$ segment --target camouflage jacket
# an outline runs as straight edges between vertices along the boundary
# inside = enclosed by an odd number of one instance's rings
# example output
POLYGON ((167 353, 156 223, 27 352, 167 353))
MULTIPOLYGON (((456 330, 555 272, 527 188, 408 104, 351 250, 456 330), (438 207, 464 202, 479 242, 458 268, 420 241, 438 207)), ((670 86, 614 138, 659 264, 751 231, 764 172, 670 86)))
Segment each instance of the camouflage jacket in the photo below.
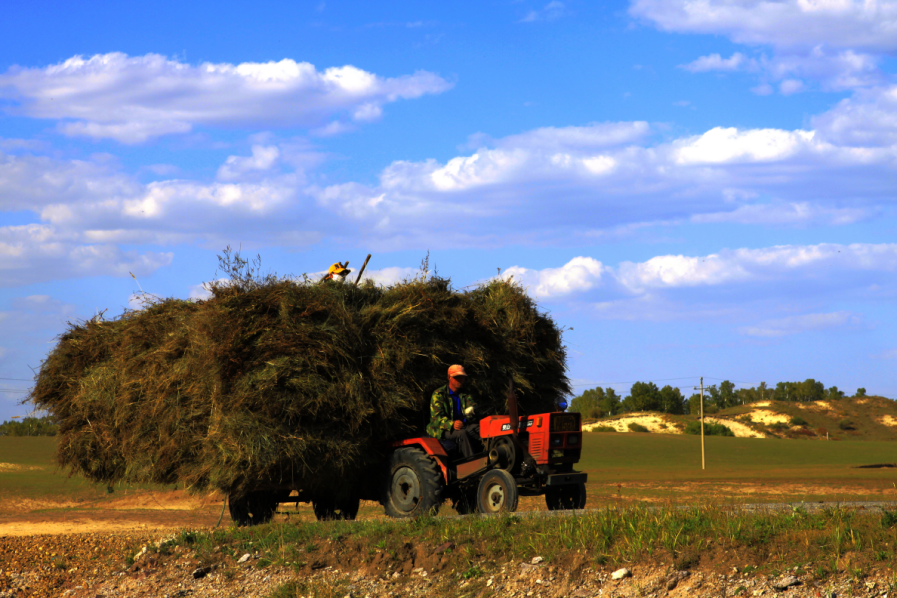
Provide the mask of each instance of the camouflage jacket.
MULTIPOLYGON (((429 436, 439 439, 442 439, 445 433, 452 430, 454 420, 452 416, 453 402, 448 390, 448 386, 446 385, 435 390, 432 395, 430 405, 431 419, 426 431, 429 436)), ((471 396, 471 395, 461 392, 459 395, 461 404, 462 420, 465 417, 462 412, 469 407, 476 405, 471 396)))

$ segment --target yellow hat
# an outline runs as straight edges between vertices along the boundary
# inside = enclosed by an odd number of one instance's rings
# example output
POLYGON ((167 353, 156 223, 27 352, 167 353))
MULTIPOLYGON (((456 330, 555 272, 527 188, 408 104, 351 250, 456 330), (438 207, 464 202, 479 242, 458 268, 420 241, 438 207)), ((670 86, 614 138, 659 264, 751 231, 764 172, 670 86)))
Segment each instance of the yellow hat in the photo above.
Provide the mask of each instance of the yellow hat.
POLYGON ((338 262, 331 265, 328 271, 328 274, 333 275, 344 276, 350 273, 350 270, 346 267, 349 263, 348 261, 344 264, 338 262))

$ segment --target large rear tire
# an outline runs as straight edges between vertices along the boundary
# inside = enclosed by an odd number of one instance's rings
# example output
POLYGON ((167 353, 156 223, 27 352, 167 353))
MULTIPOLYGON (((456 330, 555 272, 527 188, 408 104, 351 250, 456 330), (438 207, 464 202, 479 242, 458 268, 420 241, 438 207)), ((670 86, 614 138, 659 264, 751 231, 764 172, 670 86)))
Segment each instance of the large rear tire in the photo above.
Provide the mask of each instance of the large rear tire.
POLYGON ((424 452, 417 448, 408 447, 396 450, 390 455, 387 468, 386 482, 383 489, 381 501, 388 517, 407 518, 418 517, 437 512, 443 500, 444 480, 435 462, 424 452))
POLYGON ((312 501, 312 506, 316 517, 319 521, 338 520, 353 520, 356 518, 360 504, 360 500, 357 496, 340 499, 330 498, 312 501))
POLYGON ((513 476, 503 469, 495 469, 487 472, 480 481, 477 492, 477 507, 479 512, 485 514, 495 514, 503 512, 515 512, 518 504, 518 490, 513 476))
POLYGON ((278 503, 277 497, 274 493, 263 491, 254 491, 241 496, 231 494, 228 498, 229 511, 233 521, 239 526, 252 526, 269 522, 276 511, 278 503))
POLYGON ((586 502, 586 489, 584 483, 579 483, 547 488, 545 495, 546 504, 549 510, 575 510, 584 509, 586 502))

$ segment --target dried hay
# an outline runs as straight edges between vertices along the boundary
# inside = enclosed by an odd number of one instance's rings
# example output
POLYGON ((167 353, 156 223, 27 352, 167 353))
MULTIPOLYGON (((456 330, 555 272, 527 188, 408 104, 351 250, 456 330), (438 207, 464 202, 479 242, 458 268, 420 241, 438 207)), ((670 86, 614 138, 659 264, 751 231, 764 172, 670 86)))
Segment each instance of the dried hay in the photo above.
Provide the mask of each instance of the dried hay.
POLYGON ((552 411, 570 391, 561 331, 519 286, 509 281, 491 281, 471 291, 456 292, 447 279, 421 277, 386 287, 268 278, 260 280, 238 279, 211 286, 213 296, 205 301, 162 300, 112 320, 97 318, 70 325, 41 367, 32 396, 37 407, 49 411, 59 423, 58 463, 97 482, 183 483, 194 491, 218 490, 239 493, 264 486, 302 488, 314 493, 367 480, 392 440, 423 435, 431 390, 444 383, 448 364, 464 363, 480 405, 479 415, 506 412, 505 399, 509 379, 513 378, 522 408, 530 413, 552 411))

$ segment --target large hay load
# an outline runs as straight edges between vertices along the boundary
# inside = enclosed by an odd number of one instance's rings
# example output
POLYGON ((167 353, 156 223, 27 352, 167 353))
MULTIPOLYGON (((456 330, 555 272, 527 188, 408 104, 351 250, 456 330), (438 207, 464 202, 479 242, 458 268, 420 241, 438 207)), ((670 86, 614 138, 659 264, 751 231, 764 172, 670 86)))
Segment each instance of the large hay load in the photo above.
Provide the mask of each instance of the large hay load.
POLYGON ((370 498, 371 476, 394 440, 423 434, 430 393, 445 381, 448 364, 464 363, 483 415, 504 412, 508 381, 513 378, 522 408, 531 412, 553 411, 570 391, 560 330, 515 283, 495 280, 470 291, 455 291, 447 279, 422 277, 390 286, 300 282, 269 277, 261 281, 240 280, 212 286, 213 296, 205 301, 162 300, 112 320, 97 318, 70 325, 41 367, 32 397, 37 407, 49 411, 59 423, 57 463, 96 482, 181 483, 196 491, 217 489, 234 496, 261 489, 299 489, 314 496, 353 483, 364 498, 370 498))

